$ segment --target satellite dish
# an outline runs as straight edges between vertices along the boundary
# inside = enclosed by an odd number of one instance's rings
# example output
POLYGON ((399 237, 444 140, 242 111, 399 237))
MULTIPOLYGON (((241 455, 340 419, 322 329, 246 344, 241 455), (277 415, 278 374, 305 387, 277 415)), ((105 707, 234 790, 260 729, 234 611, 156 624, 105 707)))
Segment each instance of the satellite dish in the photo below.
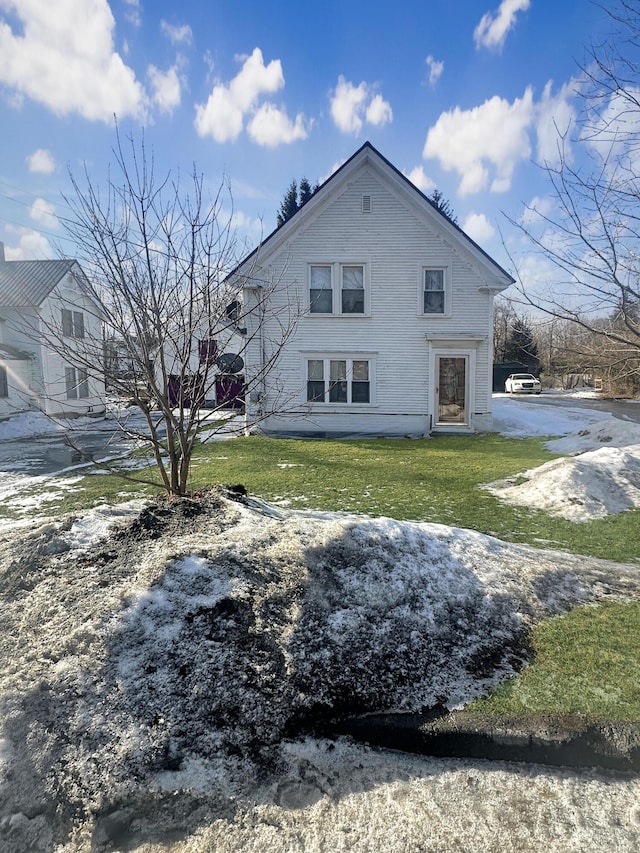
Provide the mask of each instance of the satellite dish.
POLYGON ((238 354, 228 353, 224 353, 217 358, 216 363, 220 370, 225 373, 236 374, 241 372, 244 367, 244 362, 242 357, 238 354))

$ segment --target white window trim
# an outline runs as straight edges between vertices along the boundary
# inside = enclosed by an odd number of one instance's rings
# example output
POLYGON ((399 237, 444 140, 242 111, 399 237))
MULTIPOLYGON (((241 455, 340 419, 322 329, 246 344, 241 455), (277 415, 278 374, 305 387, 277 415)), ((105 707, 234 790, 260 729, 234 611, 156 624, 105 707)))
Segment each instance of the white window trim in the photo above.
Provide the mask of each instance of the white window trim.
MULTIPOLYGON (((362 410, 368 410, 377 406, 376 393, 376 353, 368 352, 351 352, 303 351, 301 355, 302 403, 311 409, 323 412, 362 410), (370 399, 368 403, 357 402, 353 403, 311 401, 307 399, 307 390, 308 368, 306 363, 310 360, 321 360, 325 362, 323 373, 325 384, 325 390, 328 390, 329 372, 329 361, 342 360, 349 362, 358 361, 367 361, 369 365, 369 383, 370 399)), ((347 381, 352 382, 352 369, 347 366, 347 381)))
POLYGON ((425 318, 432 319, 450 318, 452 310, 452 297, 451 270, 448 264, 429 263, 420 265, 418 276, 418 315, 425 318), (434 313, 425 312, 424 307, 424 284, 425 270, 442 270, 444 274, 444 313, 434 313))
POLYGON ((338 317, 355 319, 371 316, 370 295, 371 290, 370 281, 370 260, 357 259, 325 260, 316 259, 307 263, 305 291, 305 303, 307 307, 306 314, 312 318, 321 318, 338 317), (356 313, 342 312, 341 286, 342 277, 341 272, 343 267, 363 266, 364 300, 364 313, 356 313), (311 268, 315 266, 331 267, 332 313, 324 312, 311 312, 311 268))

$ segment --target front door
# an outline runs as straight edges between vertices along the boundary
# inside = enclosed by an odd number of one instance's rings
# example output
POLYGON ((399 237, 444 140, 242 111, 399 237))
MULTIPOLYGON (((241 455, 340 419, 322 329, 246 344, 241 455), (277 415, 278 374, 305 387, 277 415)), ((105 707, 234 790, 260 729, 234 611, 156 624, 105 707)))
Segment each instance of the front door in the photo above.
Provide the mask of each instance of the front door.
POLYGON ((436 425, 461 425, 468 424, 468 407, 467 394, 468 360, 466 356, 438 356, 437 361, 437 370, 438 384, 436 390, 436 425))

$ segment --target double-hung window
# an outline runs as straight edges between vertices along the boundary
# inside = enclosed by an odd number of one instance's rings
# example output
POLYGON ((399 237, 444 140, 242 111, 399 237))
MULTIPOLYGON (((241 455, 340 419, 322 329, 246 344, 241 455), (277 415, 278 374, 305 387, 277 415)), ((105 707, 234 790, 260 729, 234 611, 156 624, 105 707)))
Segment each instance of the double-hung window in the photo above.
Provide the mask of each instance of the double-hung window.
POLYGON ((79 339, 83 339, 85 335, 84 322, 84 316, 82 312, 73 311, 69 309, 61 309, 62 317, 62 334, 66 337, 73 337, 79 339))
POLYGON ((362 263, 325 263, 321 264, 309 264, 309 309, 311 314, 362 315, 366 313, 365 299, 366 285, 366 265, 362 263))
POLYGON ((215 364, 218 354, 218 344, 216 340, 211 338, 204 339, 199 339, 198 346, 199 364, 210 366, 215 364))
POLYGON ((445 268, 423 268, 423 310, 424 314, 435 315, 441 315, 446 313, 446 272, 445 268))
POLYGON ((344 265, 340 267, 341 309, 341 314, 364 314, 365 310, 364 299, 365 292, 364 287, 364 265, 344 265))
POLYGON ((333 296, 332 277, 333 271, 331 265, 311 265, 310 270, 310 309, 311 313, 318 313, 329 314, 333 313, 333 296))
POLYGON ((87 369, 77 369, 73 367, 65 367, 65 381, 66 395, 67 399, 87 399, 90 395, 87 369))
POLYGON ((306 359, 307 379, 306 398, 308 402, 339 404, 368 404, 372 402, 372 363, 370 358, 341 358, 319 357, 306 359))

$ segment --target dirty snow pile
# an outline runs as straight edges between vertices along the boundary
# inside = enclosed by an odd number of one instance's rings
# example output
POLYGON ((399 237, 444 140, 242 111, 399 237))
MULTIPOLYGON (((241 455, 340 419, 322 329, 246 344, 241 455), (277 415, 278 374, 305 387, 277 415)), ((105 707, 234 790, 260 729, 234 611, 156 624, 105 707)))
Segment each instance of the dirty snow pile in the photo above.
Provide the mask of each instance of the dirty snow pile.
POLYGON ((547 442, 545 446, 552 452, 567 455, 503 480, 488 484, 485 488, 505 502, 532 507, 574 522, 586 522, 640 506, 640 424, 611 417, 585 426, 570 434, 547 442))
MULTIPOLYGON (((203 831, 203 846, 175 850, 320 850, 294 841, 300 830, 273 836, 285 809, 333 803, 331 791, 353 794, 352 784, 375 786, 401 772, 408 781, 418 764, 395 759, 382 770, 370 751, 337 745, 334 770, 330 770, 333 745, 300 739, 317 721, 346 714, 464 702, 523 665, 531 622, 579 603, 640 594, 640 568, 511 545, 477 533, 444 526, 325 513, 281 512, 260 504, 244 505, 212 492, 197 499, 97 510, 82 518, 2 539, 0 556, 3 622, 0 676, 3 724, 0 746, 0 850, 119 850, 119 844, 184 837, 203 831), (257 835, 246 823, 257 821, 257 835), (107 523, 116 524, 106 539, 107 523)), ((325 849, 401 850, 368 833, 380 825, 354 813, 325 849), (354 821, 364 835, 359 847, 346 826, 354 821)), ((451 790, 468 783, 464 771, 451 790)))

